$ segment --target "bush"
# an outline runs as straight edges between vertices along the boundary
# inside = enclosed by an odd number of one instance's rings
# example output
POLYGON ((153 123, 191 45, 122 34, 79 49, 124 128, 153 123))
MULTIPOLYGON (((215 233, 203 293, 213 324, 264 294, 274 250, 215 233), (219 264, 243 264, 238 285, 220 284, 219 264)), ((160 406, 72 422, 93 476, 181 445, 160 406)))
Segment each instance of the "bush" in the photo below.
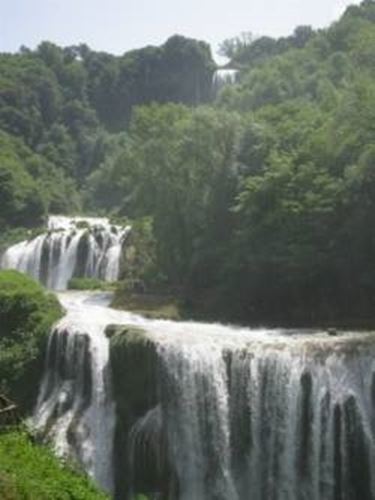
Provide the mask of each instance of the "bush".
POLYGON ((0 388, 21 405, 21 410, 26 412, 30 410, 35 401, 39 387, 39 383, 43 372, 43 366, 44 350, 49 332, 53 324, 62 314, 62 309, 54 295, 45 292, 43 287, 30 278, 16 271, 0 271, 0 388))
POLYGON ((72 278, 68 283, 68 290, 81 290, 96 291, 94 290, 110 291, 114 289, 114 284, 112 283, 106 282, 99 279, 93 278, 72 278))

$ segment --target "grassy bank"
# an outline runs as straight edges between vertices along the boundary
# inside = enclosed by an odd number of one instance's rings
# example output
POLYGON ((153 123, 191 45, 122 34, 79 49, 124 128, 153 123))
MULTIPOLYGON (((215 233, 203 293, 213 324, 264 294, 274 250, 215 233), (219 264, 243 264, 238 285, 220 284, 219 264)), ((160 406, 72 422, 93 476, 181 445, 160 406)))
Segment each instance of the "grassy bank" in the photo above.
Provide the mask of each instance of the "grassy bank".
POLYGON ((68 290, 95 291, 114 291, 117 283, 107 282, 99 279, 93 278, 72 278, 68 283, 68 290))
POLYGON ((0 499, 5 500, 103 500, 109 498, 103 493, 99 492, 88 478, 78 473, 68 466, 61 463, 48 448, 33 444, 26 433, 17 431, 0 434, 0 499))

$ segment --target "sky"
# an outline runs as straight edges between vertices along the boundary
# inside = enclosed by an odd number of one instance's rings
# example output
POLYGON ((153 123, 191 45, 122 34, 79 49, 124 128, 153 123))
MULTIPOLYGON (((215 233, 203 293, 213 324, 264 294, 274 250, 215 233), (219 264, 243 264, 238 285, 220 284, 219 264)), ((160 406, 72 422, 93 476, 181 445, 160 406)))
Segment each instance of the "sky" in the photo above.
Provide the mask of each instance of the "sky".
POLYGON ((33 49, 43 40, 48 40, 63 46, 85 43, 93 49, 118 54, 148 45, 160 45, 170 36, 177 33, 190 37, 205 40, 211 44, 214 56, 222 40, 250 31, 255 35, 283 36, 291 34, 296 26, 307 24, 317 27, 325 27, 340 16, 347 5, 360 3, 360 0, 228 0, 152 0, 0 0, 0 52, 13 52, 18 50, 21 44, 33 49))

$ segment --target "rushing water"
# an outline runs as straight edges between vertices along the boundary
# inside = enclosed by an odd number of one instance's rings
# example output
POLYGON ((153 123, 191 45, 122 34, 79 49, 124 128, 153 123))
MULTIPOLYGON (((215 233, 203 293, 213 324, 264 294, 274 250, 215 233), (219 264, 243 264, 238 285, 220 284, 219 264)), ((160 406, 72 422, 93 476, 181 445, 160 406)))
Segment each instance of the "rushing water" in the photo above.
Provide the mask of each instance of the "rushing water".
POLYGON ((213 81, 212 83, 213 87, 213 91, 215 95, 224 87, 228 85, 232 85, 237 83, 239 71, 235 69, 219 69, 215 71, 213 77, 213 81))
POLYGON ((48 221, 48 231, 30 240, 23 241, 9 248, 2 258, 1 267, 7 269, 15 269, 27 273, 44 284, 49 288, 57 290, 65 290, 71 277, 86 277, 102 279, 106 281, 114 281, 118 278, 121 249, 131 228, 111 225, 107 218, 71 218, 60 216, 51 216, 48 221))
MULTIPOLYGON (((130 431, 129 458, 137 468, 135 456, 151 439, 154 448, 159 446, 161 429, 166 435, 168 460, 178 481, 178 498, 182 500, 266 500, 270 499, 295 500, 369 500, 374 498, 375 364, 375 343, 372 334, 347 333, 333 338, 324 333, 298 333, 273 330, 253 330, 205 324, 148 320, 128 313, 111 310, 106 303, 107 297, 67 292, 60 297, 68 312, 51 337, 46 377, 41 391, 36 418, 39 427, 47 429, 61 453, 76 456, 99 483, 110 489, 112 485, 112 446, 115 417, 108 377, 108 341, 103 333, 107 324, 133 324, 146 330, 154 345, 159 360, 156 374, 160 400, 158 405, 141 416, 130 431)), ((162 457, 164 449, 156 452, 162 457)))
POLYGON ((42 384, 33 420, 34 427, 51 440, 60 455, 75 458, 94 479, 106 490, 112 491, 113 487, 113 434, 115 422, 115 409, 111 391, 111 383, 108 362, 109 351, 108 340, 104 333, 105 327, 110 323, 123 320, 129 316, 117 312, 106 307, 111 297, 107 294, 94 294, 79 292, 65 292, 57 295, 68 314, 57 324, 50 336, 48 347, 44 380, 42 384))
POLYGON ((373 334, 345 334, 333 339, 324 333, 307 333, 300 335, 292 332, 237 329, 215 325, 153 323, 145 326, 154 333, 160 364, 160 382, 162 417, 168 442, 168 453, 178 479, 179 489, 178 498, 185 500, 264 500, 275 499, 338 500, 373 499, 375 494, 374 432, 375 428, 375 340, 373 334))
MULTIPOLYGON (((95 480, 109 491, 113 491, 114 465, 114 432, 116 417, 109 364, 109 341, 104 332, 108 324, 134 325, 143 328, 157 360, 152 372, 158 401, 152 401, 148 394, 139 395, 151 404, 143 414, 139 414, 128 430, 128 450, 129 474, 119 479, 128 483, 130 493, 163 491, 164 498, 179 500, 373 500, 375 496, 375 336, 371 333, 348 333, 331 336, 324 332, 251 329, 211 324, 149 320, 136 315, 110 309, 108 295, 77 292, 63 292, 58 295, 68 314, 54 327, 49 340, 45 374, 33 420, 36 428, 51 439, 60 455, 75 457, 95 480), (146 491, 132 480, 143 475, 144 454, 150 454, 153 467, 160 468, 162 480, 146 491)), ((40 264, 43 242, 67 237, 72 231, 70 222, 65 220, 66 226, 59 232, 41 236, 23 247, 25 270, 41 277, 40 264)), ((55 274, 72 274, 72 244, 78 230, 68 245, 61 247, 55 274)), ((14 247, 5 254, 9 260, 18 252, 14 247)), ((140 375, 147 367, 140 363, 136 367, 140 375)), ((50 222, 61 227, 61 221, 50 222)))

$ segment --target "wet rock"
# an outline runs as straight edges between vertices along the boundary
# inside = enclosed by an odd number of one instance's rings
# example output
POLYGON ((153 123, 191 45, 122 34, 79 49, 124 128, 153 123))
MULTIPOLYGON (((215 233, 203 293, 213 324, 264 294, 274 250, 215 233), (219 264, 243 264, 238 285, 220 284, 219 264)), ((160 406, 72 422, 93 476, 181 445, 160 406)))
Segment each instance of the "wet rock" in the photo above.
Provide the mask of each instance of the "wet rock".
POLYGON ((338 336, 339 334, 339 332, 334 328, 328 328, 327 330, 327 334, 330 336, 338 336))
POLYGON ((106 330, 106 334, 110 339, 110 363, 113 385, 113 396, 116 402, 117 416, 115 435, 115 498, 131 498, 131 489, 134 485, 123 479, 133 477, 133 473, 129 468, 130 433, 136 422, 158 405, 156 382, 157 378, 157 357, 155 345, 147 332, 141 328, 130 325, 121 326, 115 325, 109 325, 106 330))
POLYGON ((116 335, 117 335, 121 334, 124 330, 124 326, 120 325, 116 325, 112 324, 114 325, 108 325, 105 330, 105 335, 110 339, 116 335))
POLYGON ((140 343, 151 341, 147 332, 143 329, 139 327, 132 325, 117 325, 113 324, 107 326, 105 330, 105 334, 107 338, 111 339, 116 336, 122 336, 122 341, 129 342, 142 342, 140 343))

